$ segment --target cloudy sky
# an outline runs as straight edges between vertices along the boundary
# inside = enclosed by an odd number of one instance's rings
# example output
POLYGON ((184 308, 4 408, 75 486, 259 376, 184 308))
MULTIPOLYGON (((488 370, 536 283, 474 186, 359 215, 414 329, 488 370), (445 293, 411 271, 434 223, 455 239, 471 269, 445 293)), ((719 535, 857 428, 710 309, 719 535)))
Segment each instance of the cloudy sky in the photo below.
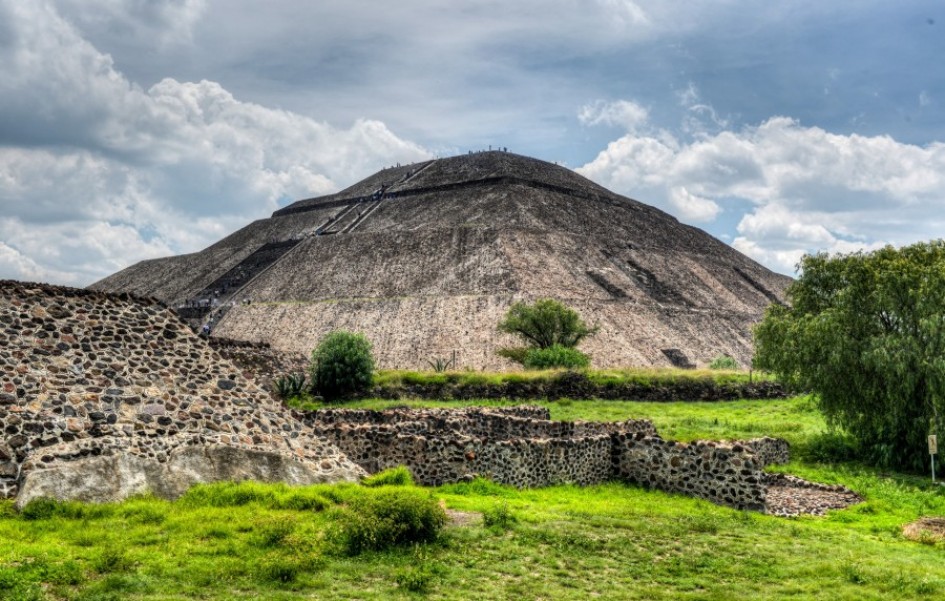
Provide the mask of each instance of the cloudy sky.
POLYGON ((945 7, 943 0, 778 1, 774 0, 398 0, 0 0, 0 277, 85 285, 139 260, 198 250, 248 222, 298 198, 333 192, 389 164, 495 146, 566 165, 619 193, 654 205, 721 238, 771 268, 789 274, 804 251, 842 252, 942 237, 945 227, 945 7))

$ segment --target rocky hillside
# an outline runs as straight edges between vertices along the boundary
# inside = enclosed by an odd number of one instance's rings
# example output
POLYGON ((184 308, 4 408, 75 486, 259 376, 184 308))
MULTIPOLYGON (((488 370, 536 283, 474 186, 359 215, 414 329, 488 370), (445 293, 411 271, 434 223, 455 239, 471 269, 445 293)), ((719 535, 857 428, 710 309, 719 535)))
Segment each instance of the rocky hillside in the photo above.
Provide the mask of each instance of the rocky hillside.
POLYGON ((177 496, 193 483, 223 479, 281 480, 298 483, 356 479, 364 472, 329 443, 319 438, 189 330, 179 317, 155 300, 4 280, 0 285, 0 471, 0 497, 18 496, 20 504, 41 495, 99 501, 116 499, 148 490, 164 496, 177 496))
POLYGON ((515 342, 496 331, 496 324, 514 301, 550 297, 560 299, 600 326, 600 333, 583 345, 597 366, 704 364, 725 353, 746 364, 752 353, 750 329, 771 302, 781 302, 789 278, 775 274, 702 231, 683 224, 655 208, 615 194, 563 167, 504 152, 484 152, 384 170, 335 195, 303 200, 251 224, 199 253, 140 263, 95 284, 93 289, 154 295, 197 322, 215 316, 213 336, 269 343, 276 349, 306 354, 327 331, 339 328, 362 331, 374 342, 381 367, 424 367, 430 358, 458 355, 459 368, 507 369, 512 365, 495 355, 496 348, 515 342))

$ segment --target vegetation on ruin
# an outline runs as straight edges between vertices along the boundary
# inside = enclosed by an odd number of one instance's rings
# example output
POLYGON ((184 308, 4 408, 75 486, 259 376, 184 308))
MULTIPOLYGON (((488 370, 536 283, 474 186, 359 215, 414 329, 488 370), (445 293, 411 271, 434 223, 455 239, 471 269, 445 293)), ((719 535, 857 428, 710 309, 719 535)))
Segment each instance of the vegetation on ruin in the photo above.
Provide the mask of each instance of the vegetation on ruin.
POLYGON ((328 400, 334 400, 361 393, 372 387, 375 367, 372 351, 372 345, 363 334, 347 332, 338 330, 326 335, 312 353, 310 370, 313 391, 328 400))
POLYGON ((499 331, 518 336, 527 346, 502 348, 497 351, 499 355, 521 364, 530 369, 565 368, 580 368, 589 366, 589 358, 575 347, 585 338, 597 332, 598 328, 588 326, 576 311, 553 299, 537 299, 534 303, 515 302, 498 325, 499 331))
POLYGON ((811 452, 828 430, 812 399, 801 397, 787 400, 703 404, 560 401, 550 404, 555 419, 621 419, 650 416, 668 438, 733 438, 769 434, 785 436, 804 451, 800 459, 779 468, 809 479, 846 485, 866 496, 866 502, 821 518, 784 519, 717 506, 707 502, 621 484, 584 487, 563 486, 519 491, 481 480, 429 489, 415 489, 404 475, 385 474, 374 488, 347 484, 294 487, 248 483, 199 486, 174 503, 145 497, 109 506, 46 502, 18 515, 10 502, 0 503, 0 599, 402 599, 589 599, 779 599, 783 598, 916 599, 945 594, 945 544, 930 536, 913 541, 902 536, 901 527, 925 515, 945 515, 945 493, 926 479, 883 472, 856 463, 812 461, 811 452), (419 499, 441 501, 464 526, 445 528, 435 541, 348 556, 338 544, 339 515, 362 499, 399 490, 419 499))
POLYGON ((755 330, 757 366, 776 372, 782 379, 817 393, 818 405, 830 423, 844 429, 857 439, 865 459, 881 466, 921 470, 927 460, 927 434, 942 434, 942 417, 945 412, 945 240, 897 248, 888 247, 874 252, 832 256, 823 253, 803 258, 800 276, 788 289, 789 306, 773 305, 755 330))

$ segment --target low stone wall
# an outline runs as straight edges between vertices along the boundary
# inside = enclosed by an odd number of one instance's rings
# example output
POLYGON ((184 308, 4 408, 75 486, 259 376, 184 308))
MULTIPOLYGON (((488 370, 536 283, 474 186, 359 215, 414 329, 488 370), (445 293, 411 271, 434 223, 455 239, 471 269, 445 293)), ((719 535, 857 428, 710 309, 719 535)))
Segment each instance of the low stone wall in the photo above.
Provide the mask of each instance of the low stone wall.
POLYGON ((763 477, 764 463, 744 445, 699 441, 686 444, 650 436, 620 434, 615 437, 615 474, 617 478, 666 491, 677 492, 742 509, 764 510, 766 489, 763 477))
POLYGON ((520 487, 543 486, 567 482, 584 485, 618 479, 673 492, 679 492, 733 507, 764 510, 766 489, 762 471, 768 463, 788 461, 790 449, 785 441, 767 438, 743 442, 695 442, 687 444, 663 440, 648 420, 630 420, 615 423, 550 421, 547 409, 536 407, 516 407, 377 411, 333 409, 299 414, 300 418, 342 450, 352 460, 371 473, 406 464, 418 482, 431 486, 484 476, 501 483, 520 487))

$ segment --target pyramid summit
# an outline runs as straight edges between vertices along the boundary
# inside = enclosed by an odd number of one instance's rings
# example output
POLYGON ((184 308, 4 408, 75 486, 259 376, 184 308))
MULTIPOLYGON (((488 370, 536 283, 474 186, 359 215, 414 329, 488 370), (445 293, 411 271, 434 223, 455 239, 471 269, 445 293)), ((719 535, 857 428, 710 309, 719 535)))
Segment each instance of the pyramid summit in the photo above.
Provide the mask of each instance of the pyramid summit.
POLYGON ((197 325, 214 315, 213 336, 269 343, 276 349, 307 354, 326 333, 337 328, 363 332, 372 342, 381 368, 424 368, 430 359, 456 354, 459 368, 510 369, 513 365, 494 351, 515 341, 495 328, 513 302, 548 297, 560 299, 601 330, 581 345, 596 366, 659 366, 704 364, 725 353, 745 365, 752 353, 750 329, 771 302, 781 302, 790 278, 774 273, 701 230, 683 224, 658 209, 614 193, 564 167, 503 151, 488 151, 387 168, 335 194, 301 200, 253 222, 200 252, 140 262, 92 285, 97 290, 154 296, 197 325))

